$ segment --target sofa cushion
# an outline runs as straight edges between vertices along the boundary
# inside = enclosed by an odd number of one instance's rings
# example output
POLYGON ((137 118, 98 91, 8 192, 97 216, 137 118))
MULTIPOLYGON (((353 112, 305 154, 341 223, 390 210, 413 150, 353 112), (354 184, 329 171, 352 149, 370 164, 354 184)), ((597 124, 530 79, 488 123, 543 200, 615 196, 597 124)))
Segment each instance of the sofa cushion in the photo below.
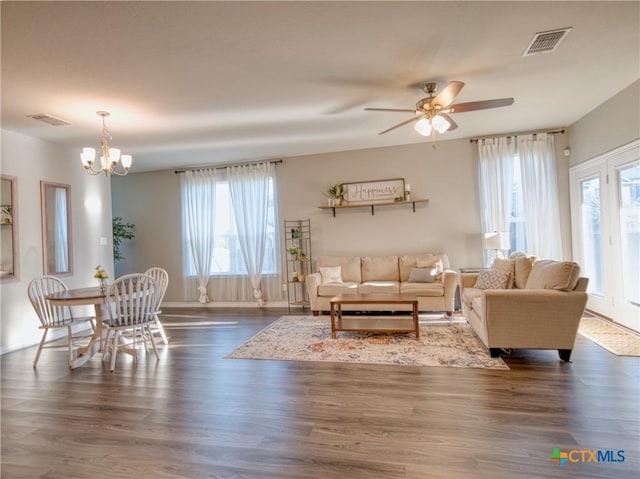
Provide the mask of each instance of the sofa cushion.
POLYGON ((434 267, 430 268, 413 268, 410 273, 408 280, 408 282, 419 283, 431 283, 435 282, 437 269, 434 267))
POLYGON ((361 258, 362 272, 362 282, 373 281, 399 281, 398 258, 397 256, 390 255, 388 256, 365 256, 361 258))
POLYGON ((365 282, 359 285, 358 292, 362 294, 379 293, 399 293, 399 282, 395 281, 368 281, 370 282, 365 282))
POLYGON ((342 280, 346 282, 355 282, 359 283, 362 281, 360 261, 360 257, 319 256, 317 260, 317 268, 322 267, 341 266, 341 272, 342 280))
POLYGON ((515 261, 515 270, 514 287, 521 289, 525 289, 527 281, 533 265, 538 258, 534 256, 528 256, 524 253, 520 252, 514 252, 509 257, 515 261))
MULTIPOLYGON (((410 255, 401 255, 399 259, 400 281, 408 281, 409 276, 412 269, 426 264, 428 266, 436 263, 440 260, 440 269, 439 273, 449 268, 449 263, 447 255, 443 253, 426 253, 428 254, 410 255), (417 265, 419 261, 421 265, 417 265)), ((441 277, 435 278, 440 281, 441 277)))
POLYGON ((576 287, 580 272, 580 268, 577 263, 568 261, 562 262, 550 260, 539 260, 534 263, 530 274, 526 284, 525 289, 551 289, 565 291, 571 291, 576 287))
POLYGON ((506 289, 510 278, 510 273, 505 271, 489 270, 482 270, 479 274, 474 287, 478 289, 506 289))
POLYGON ((461 298, 463 303, 470 307, 474 299, 480 296, 484 295, 484 290, 479 289, 475 288, 464 288, 463 291, 462 298, 461 298))
POLYGON ((342 283, 330 283, 322 284, 318 286, 318 296, 330 297, 342 294, 358 294, 358 283, 352 282, 344 282, 342 283))
POLYGON ((332 267, 318 267, 321 277, 321 284, 332 283, 343 283, 341 272, 341 266, 334 266, 332 267))
POLYGON ((408 293, 415 294, 419 296, 439 297, 444 295, 444 289, 442 283, 438 282, 434 283, 419 283, 402 282, 400 285, 400 293, 408 293))
POLYGON ((493 263, 492 269, 498 271, 503 271, 509 273, 509 280, 507 285, 507 289, 513 288, 515 277, 515 259, 506 259, 496 258, 493 263))

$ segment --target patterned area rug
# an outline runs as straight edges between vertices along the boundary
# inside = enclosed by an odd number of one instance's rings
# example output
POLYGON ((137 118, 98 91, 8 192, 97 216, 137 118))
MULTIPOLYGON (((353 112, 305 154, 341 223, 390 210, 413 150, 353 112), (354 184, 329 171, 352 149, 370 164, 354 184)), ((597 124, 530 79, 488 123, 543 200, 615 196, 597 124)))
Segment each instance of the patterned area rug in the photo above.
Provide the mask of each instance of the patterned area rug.
POLYGON ((640 356, 640 335, 639 335, 617 326, 609 321, 594 317, 584 316, 581 320, 579 328, 579 333, 604 348, 616 355, 629 356, 640 356))
POLYGON ((421 338, 416 340, 414 334, 385 334, 340 332, 337 339, 331 339, 331 324, 328 316, 283 316, 232 352, 225 358, 342 362, 379 364, 497 369, 508 370, 509 368, 501 358, 491 358, 489 353, 474 335, 470 327, 466 322, 454 321, 422 321, 420 326, 421 338))

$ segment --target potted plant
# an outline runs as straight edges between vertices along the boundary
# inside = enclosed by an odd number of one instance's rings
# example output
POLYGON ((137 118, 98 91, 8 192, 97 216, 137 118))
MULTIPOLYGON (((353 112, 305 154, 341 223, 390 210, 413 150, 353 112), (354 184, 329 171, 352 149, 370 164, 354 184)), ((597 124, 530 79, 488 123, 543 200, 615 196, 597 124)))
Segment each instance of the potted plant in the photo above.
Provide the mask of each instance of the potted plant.
POLYGON ((330 200, 330 206, 340 206, 342 202, 342 197, 344 193, 344 186, 341 184, 334 184, 328 188, 327 193, 332 201, 333 199, 333 205, 330 200))
POLYGON ((296 260, 301 252, 301 248, 299 247, 291 247, 287 249, 287 251, 292 257, 292 259, 296 260))
POLYGON ((123 260, 124 258, 120 252, 120 246, 123 239, 127 239, 129 240, 133 239, 135 235, 134 230, 135 225, 131 223, 125 223, 121 217, 114 217, 112 221, 113 239, 113 256, 115 261, 123 260))

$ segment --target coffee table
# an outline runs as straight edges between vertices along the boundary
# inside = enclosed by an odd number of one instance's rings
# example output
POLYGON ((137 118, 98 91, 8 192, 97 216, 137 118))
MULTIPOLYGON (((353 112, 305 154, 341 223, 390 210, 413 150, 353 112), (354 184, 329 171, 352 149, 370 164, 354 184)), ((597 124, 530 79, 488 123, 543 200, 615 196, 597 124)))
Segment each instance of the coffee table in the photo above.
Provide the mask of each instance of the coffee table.
POLYGON ((336 339, 336 332, 340 331, 363 332, 387 332, 392 333, 399 332, 414 332, 417 340, 420 336, 418 313, 418 298, 413 294, 391 293, 377 293, 375 294, 351 294, 334 296, 330 301, 332 338, 336 339), (392 306, 403 305, 411 305, 412 317, 402 316, 360 317, 342 317, 342 305, 353 305, 390 305, 389 310, 393 309, 392 306))

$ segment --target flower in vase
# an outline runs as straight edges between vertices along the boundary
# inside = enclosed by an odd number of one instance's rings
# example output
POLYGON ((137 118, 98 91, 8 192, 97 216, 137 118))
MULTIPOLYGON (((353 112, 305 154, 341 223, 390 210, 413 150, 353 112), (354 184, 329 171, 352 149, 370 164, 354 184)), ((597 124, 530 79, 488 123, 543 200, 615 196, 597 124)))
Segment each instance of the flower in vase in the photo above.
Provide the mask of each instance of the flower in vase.
POLYGON ((109 277, 106 271, 101 265, 97 265, 95 269, 96 271, 94 274, 94 278, 105 280, 109 277))

